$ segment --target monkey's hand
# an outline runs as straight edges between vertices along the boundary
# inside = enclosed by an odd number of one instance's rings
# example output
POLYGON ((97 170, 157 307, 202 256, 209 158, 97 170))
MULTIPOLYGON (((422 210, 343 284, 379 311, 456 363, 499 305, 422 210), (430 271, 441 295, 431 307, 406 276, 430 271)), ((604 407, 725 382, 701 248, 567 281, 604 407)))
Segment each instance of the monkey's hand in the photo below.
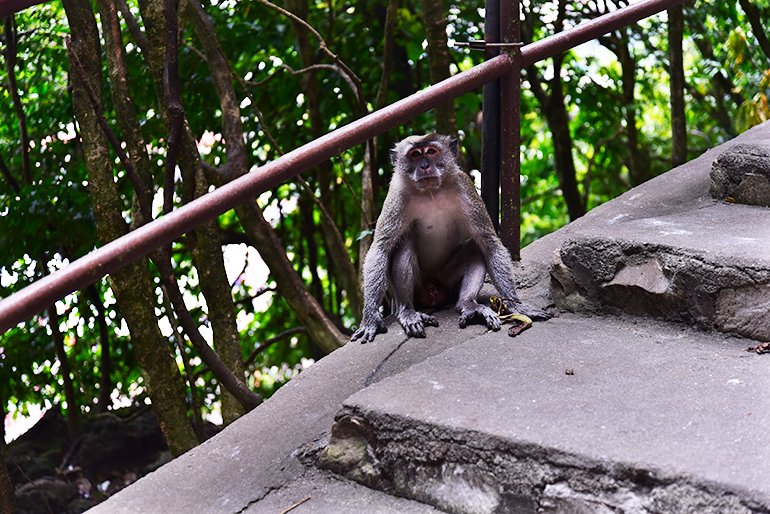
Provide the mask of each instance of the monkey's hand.
POLYGON ((499 331, 501 326, 501 321, 498 315, 490 308, 471 300, 472 301, 464 301, 457 305, 457 310, 460 314, 459 321, 460 328, 464 328, 469 324, 476 323, 485 324, 489 330, 499 331))
POLYGON ((399 321, 404 329, 405 333, 410 337, 422 338, 426 338, 425 330, 425 326, 438 326, 438 322, 435 317, 410 309, 403 309, 397 316, 399 321))
POLYGON ((373 340, 378 333, 387 333, 387 328, 381 315, 377 313, 373 320, 365 318, 363 319, 360 326, 351 337, 350 341, 353 342, 360 340, 362 344, 373 341, 373 340))
POLYGON ((514 313, 522 314, 536 321, 543 321, 551 318, 552 314, 538 308, 522 303, 507 304, 508 309, 514 313))

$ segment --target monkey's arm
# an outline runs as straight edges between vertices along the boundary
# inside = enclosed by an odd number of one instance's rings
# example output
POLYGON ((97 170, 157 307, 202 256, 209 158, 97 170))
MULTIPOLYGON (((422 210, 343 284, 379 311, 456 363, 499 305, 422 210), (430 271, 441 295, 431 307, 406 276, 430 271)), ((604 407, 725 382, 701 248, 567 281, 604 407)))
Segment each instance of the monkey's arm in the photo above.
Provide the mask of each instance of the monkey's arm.
POLYGON ((497 235, 485 207, 469 176, 464 183, 469 200, 469 217, 473 222, 475 229, 470 232, 474 234, 473 238, 481 250, 485 258, 487 271, 493 283, 501 296, 509 301, 508 306, 517 313, 526 315, 534 320, 545 320, 550 318, 551 314, 532 306, 522 303, 517 294, 515 284, 513 263, 509 253, 497 235))
POLYGON ((489 246, 487 257, 487 268, 493 283, 502 297, 509 300, 508 307, 517 313, 525 315, 534 320, 546 320, 551 318, 551 314, 535 307, 522 303, 518 297, 516 290, 513 269, 513 264, 509 252, 502 244, 499 238, 495 237, 493 241, 488 242, 489 246))
POLYGON ((371 342, 378 333, 386 333, 387 329, 379 309, 388 285, 387 268, 389 257, 386 246, 380 239, 376 238, 369 250, 366 257, 363 272, 364 303, 361 324, 351 337, 352 342, 360 339, 362 343, 371 342))
POLYGON ((388 286, 389 276, 388 270, 393 250, 403 230, 403 225, 401 217, 397 215, 403 208, 401 202, 397 201, 389 194, 384 204, 375 229, 374 240, 365 259, 363 271, 363 281, 364 303, 361 324, 351 337, 351 341, 356 341, 360 339, 362 343, 371 342, 378 333, 386 333, 387 329, 379 309, 388 286))

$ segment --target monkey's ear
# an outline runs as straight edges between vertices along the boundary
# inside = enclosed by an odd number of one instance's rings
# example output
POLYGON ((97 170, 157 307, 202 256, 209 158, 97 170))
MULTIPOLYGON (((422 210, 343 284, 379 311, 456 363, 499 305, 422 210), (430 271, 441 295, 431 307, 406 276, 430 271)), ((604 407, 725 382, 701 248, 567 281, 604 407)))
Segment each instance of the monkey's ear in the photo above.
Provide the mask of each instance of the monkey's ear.
POLYGON ((391 164, 395 165, 396 163, 397 158, 398 154, 396 148, 391 148, 389 152, 391 163, 391 164))
POLYGON ((459 157, 458 140, 454 138, 450 140, 449 147, 451 152, 455 158, 456 159, 459 157))

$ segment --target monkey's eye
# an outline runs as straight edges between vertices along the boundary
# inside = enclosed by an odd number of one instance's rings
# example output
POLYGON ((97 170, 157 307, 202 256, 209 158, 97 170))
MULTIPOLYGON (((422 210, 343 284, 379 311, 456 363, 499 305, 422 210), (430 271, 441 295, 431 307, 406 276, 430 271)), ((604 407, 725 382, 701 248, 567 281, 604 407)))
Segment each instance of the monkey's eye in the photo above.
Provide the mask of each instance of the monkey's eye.
POLYGON ((415 159, 419 158, 422 154, 422 152, 418 149, 413 149, 407 153, 407 157, 410 159, 415 159))
POLYGON ((439 153, 438 149, 437 149, 433 147, 428 147, 426 150, 426 154, 429 156, 434 156, 438 154, 439 153))

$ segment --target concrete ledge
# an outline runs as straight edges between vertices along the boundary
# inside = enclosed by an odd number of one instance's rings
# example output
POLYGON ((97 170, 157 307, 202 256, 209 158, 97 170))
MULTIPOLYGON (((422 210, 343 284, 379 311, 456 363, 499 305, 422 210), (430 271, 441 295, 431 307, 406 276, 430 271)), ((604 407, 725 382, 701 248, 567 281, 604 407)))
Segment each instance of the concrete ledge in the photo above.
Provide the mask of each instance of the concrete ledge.
MULTIPOLYGON (((379 489, 430 504, 448 512, 467 513, 518 512, 688 512, 728 514, 770 512, 770 399, 760 392, 770 389, 770 361, 744 351, 747 341, 711 335, 678 326, 642 321, 568 315, 537 325, 514 340, 500 335, 479 339, 454 348, 351 396, 337 417, 339 424, 355 419, 360 429, 346 436, 363 438, 368 446, 367 468, 339 470, 379 489)), ((331 446, 345 443, 339 438, 332 438, 331 446)))
POLYGON ((552 295, 557 305, 566 310, 595 312, 604 309, 683 322, 704 328, 712 328, 762 340, 770 340, 770 210, 733 205, 715 205, 676 216, 677 222, 670 221, 671 217, 650 218, 631 221, 606 230, 603 236, 575 235, 561 246, 552 269, 552 295), (735 232, 726 234, 717 227, 737 227, 735 232), (750 222, 740 222, 750 216, 750 222))

